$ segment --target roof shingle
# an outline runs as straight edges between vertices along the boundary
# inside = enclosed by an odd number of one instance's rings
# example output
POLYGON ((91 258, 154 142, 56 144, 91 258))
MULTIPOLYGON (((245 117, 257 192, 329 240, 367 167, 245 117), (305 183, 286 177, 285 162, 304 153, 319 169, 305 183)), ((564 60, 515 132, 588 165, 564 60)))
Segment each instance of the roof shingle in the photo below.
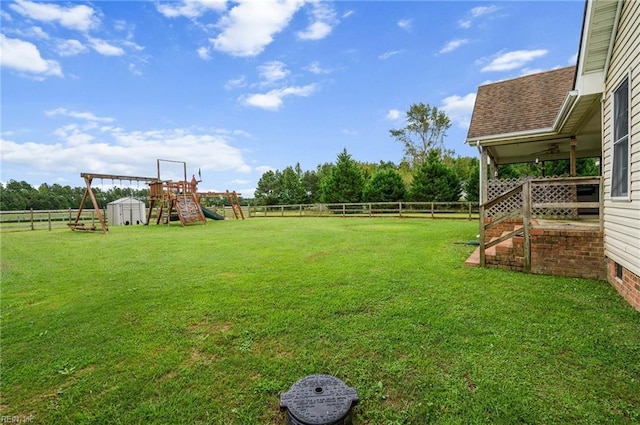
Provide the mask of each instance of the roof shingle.
POLYGON ((467 140, 510 133, 548 128, 552 126, 567 93, 573 89, 575 72, 575 66, 559 69, 480 86, 478 90, 467 140))

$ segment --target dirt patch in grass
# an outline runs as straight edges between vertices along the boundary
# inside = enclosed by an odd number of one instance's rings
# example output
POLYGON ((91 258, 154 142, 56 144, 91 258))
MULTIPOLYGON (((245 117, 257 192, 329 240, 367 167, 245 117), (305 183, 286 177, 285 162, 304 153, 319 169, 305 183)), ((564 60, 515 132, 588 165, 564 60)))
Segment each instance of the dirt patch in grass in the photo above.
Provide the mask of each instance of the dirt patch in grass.
POLYGON ((207 321, 198 322, 192 323, 188 326, 188 330, 193 333, 198 334, 215 334, 226 333, 230 332, 232 328, 232 324, 228 322, 216 322, 212 323, 207 321))
POLYGON ((203 352, 197 348, 193 347, 190 352, 190 354, 186 361, 182 364, 187 367, 192 367, 196 365, 201 364, 207 365, 211 363, 216 360, 216 356, 212 354, 203 352))

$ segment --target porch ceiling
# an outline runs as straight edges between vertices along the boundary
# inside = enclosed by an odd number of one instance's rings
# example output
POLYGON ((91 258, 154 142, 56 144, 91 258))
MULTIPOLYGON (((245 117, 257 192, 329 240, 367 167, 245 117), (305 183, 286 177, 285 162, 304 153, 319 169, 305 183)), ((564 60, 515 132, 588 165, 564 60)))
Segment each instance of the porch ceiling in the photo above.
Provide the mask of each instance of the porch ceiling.
POLYGON ((555 131, 551 128, 531 132, 506 134, 480 140, 479 144, 487 149, 489 155, 494 159, 497 164, 508 164, 539 161, 570 159, 571 141, 571 135, 577 139, 576 154, 578 158, 601 156, 601 131, 600 94, 586 96, 579 96, 574 105, 559 129, 555 131))

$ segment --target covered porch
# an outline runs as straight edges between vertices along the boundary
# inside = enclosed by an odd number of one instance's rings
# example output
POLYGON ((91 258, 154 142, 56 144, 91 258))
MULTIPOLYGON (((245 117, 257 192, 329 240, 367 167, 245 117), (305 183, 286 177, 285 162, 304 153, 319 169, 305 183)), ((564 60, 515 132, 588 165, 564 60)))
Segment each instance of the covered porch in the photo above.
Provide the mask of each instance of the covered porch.
POLYGON ((602 156, 600 98, 598 94, 579 96, 573 89, 576 67, 569 67, 483 86, 479 88, 467 142, 477 147, 480 154, 480 212, 479 247, 467 261, 467 265, 491 266, 536 273, 605 279, 603 237, 603 189, 601 173, 594 176, 579 176, 577 164, 580 158, 593 158, 599 165, 602 156), (500 166, 521 163, 536 164, 539 175, 506 180, 500 176, 500 166), (561 175, 551 175, 546 171, 549 161, 568 160, 568 169, 561 175))

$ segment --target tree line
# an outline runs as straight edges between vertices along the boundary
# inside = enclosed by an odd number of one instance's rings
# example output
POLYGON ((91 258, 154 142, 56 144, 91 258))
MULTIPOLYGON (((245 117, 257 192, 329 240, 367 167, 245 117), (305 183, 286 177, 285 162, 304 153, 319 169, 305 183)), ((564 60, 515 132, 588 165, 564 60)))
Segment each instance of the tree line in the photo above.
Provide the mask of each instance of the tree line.
POLYGON ((358 162, 345 149, 337 155, 336 163, 327 163, 317 166, 316 170, 302 170, 299 164, 287 167, 283 170, 268 171, 263 174, 258 183, 254 195, 255 203, 259 205, 290 205, 295 204, 422 201, 452 202, 460 200, 464 192, 464 199, 477 200, 472 193, 477 193, 477 182, 472 182, 473 169, 478 166, 478 159, 469 157, 441 159, 439 150, 433 149, 421 165, 413 169, 406 161, 399 164, 381 161, 377 164, 358 162))
MULTIPOLYGON (((85 187, 72 187, 67 185, 63 186, 58 184, 51 185, 44 183, 35 188, 25 181, 11 180, 5 184, 0 184, 0 210, 5 211, 27 210, 31 209, 42 210, 78 209, 86 189, 85 187)), ((105 208, 108 203, 125 197, 132 197, 145 201, 149 194, 149 189, 141 189, 114 187, 104 190, 98 187, 92 187, 93 192, 100 207, 105 208)), ((85 202, 84 208, 93 208, 91 201, 88 197, 85 202)))

